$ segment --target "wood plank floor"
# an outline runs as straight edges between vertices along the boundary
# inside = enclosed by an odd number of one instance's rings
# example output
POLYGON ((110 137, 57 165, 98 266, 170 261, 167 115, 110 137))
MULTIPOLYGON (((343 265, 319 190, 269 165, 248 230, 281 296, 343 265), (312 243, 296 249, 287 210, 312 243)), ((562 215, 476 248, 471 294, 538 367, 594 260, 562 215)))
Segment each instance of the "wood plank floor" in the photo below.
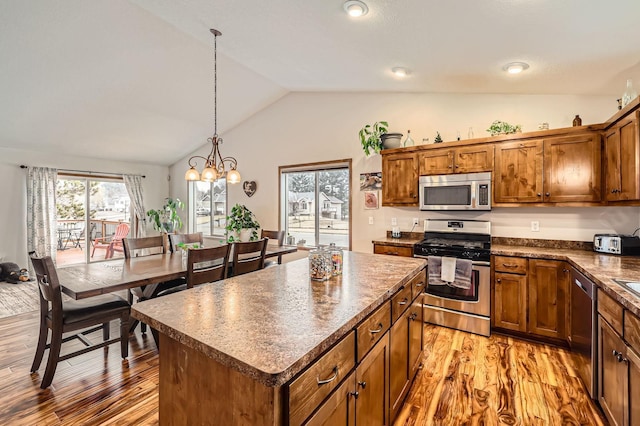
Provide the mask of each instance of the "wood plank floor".
MULTIPOLYGON (((604 424, 573 370, 571 361, 566 350, 530 343, 497 335, 487 338, 427 324, 425 332, 425 349, 424 367, 420 372, 396 423, 400 425, 533 425, 604 424)), ((45 391, 38 388, 46 359, 39 373, 29 374, 37 336, 37 313, 28 313, 0 320, 0 425, 143 425, 158 424, 158 359, 151 335, 143 336, 139 331, 130 338, 130 356, 126 362, 121 361, 118 344, 60 363, 51 387, 45 391)), ((74 349, 67 344, 62 351, 74 349)))

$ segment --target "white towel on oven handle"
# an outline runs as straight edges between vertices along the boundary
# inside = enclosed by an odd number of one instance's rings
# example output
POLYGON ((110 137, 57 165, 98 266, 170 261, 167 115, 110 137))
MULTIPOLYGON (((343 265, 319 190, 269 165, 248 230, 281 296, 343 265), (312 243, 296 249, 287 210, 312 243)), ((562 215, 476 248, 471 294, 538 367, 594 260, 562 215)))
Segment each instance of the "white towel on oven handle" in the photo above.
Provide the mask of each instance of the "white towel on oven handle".
POLYGON ((445 282, 450 283, 454 282, 456 277, 456 258, 448 257, 441 257, 441 264, 440 279, 445 282))

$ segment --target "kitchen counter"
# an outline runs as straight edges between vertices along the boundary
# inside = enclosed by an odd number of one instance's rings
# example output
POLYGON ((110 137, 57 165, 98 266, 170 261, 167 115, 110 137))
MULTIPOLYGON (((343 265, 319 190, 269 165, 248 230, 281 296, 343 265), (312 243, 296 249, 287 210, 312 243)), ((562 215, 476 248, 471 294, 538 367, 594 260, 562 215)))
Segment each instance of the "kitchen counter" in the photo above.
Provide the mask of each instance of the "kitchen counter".
MULTIPOLYGON (((589 247, 591 243, 539 240, 531 240, 534 245, 549 245, 553 247, 533 247, 529 245, 492 244, 491 249, 492 255, 499 255, 532 258, 540 258, 567 261, 586 276, 594 281, 596 285, 634 314, 640 316, 640 297, 626 289, 621 285, 612 280, 615 278, 632 281, 640 281, 640 257, 624 256, 601 254, 588 250, 565 248, 570 246, 583 247, 589 247)), ((411 247, 421 240, 405 239, 393 239, 385 237, 373 240, 373 243, 391 244, 403 247, 411 247)), ((521 239, 513 239, 517 241, 521 239)))
POLYGON ((188 397, 175 394, 192 390, 180 383, 204 381, 195 387, 219 386, 216 391, 228 389, 230 394, 227 399, 205 394, 197 398, 210 414, 241 409, 255 411, 249 405, 261 398, 266 401, 259 414, 251 413, 256 424, 271 424, 273 419, 279 424, 283 386, 350 331, 427 265, 424 259, 393 257, 380 263, 380 255, 344 252, 343 275, 324 282, 310 281, 307 258, 259 271, 132 305, 132 316, 160 331, 160 417, 181 418, 169 413, 182 403, 176 401, 171 407, 165 406, 176 398, 188 405, 188 397), (258 396, 252 401, 251 395, 235 400, 233 394, 255 391, 258 396), (211 385, 206 377, 216 377, 211 385), (235 403, 246 406, 232 408, 235 403))

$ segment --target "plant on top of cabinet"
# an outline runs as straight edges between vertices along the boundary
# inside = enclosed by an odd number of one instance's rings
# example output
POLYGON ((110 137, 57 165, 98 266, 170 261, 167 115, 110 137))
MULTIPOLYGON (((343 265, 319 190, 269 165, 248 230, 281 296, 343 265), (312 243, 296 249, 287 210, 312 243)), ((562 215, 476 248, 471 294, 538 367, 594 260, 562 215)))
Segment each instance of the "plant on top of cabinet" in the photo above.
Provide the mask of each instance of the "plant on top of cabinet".
POLYGON ((520 133, 521 131, 521 125, 512 125, 506 122, 498 121, 500 120, 495 120, 490 126, 487 130, 492 136, 501 134, 520 133))
POLYGON ((374 123, 373 125, 366 124, 359 132, 359 138, 365 155, 368 156, 372 153, 379 154, 382 148, 382 140, 381 136, 388 132, 388 122, 384 121, 374 123))
POLYGON ((439 143, 443 142, 443 140, 439 132, 437 132, 437 134, 435 138, 434 139, 434 143, 439 143))

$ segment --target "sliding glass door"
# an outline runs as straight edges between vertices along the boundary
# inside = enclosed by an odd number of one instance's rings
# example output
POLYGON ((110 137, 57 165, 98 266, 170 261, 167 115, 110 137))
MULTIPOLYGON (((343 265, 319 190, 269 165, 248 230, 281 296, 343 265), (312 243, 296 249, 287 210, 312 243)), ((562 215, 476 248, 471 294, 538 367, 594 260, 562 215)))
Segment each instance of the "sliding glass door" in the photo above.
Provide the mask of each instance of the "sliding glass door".
POLYGON ((124 256, 120 245, 113 241, 117 230, 121 233, 131 228, 131 213, 130 200, 124 182, 120 179, 97 179, 88 177, 65 175, 59 174, 57 183, 56 198, 58 243, 57 248, 57 266, 91 262, 124 256))

